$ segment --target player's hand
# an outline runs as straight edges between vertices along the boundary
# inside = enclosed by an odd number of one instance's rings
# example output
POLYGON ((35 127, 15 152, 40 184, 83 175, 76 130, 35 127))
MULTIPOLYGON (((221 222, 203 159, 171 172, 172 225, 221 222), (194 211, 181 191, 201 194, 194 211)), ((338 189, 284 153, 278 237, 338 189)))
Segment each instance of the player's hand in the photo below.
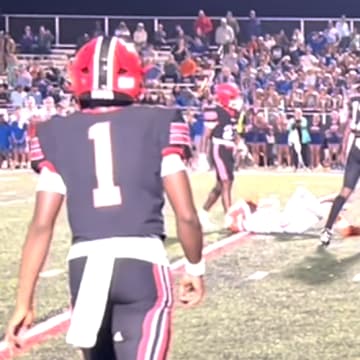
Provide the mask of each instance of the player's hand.
POLYGON ((8 324, 6 332, 6 336, 5 339, 9 346, 10 350, 14 350, 16 348, 20 348, 23 346, 23 342, 22 338, 21 338, 25 331, 29 329, 33 322, 34 317, 34 313, 32 308, 17 308, 13 314, 11 319, 8 324))
POLYGON ((192 307, 197 305, 201 302, 204 297, 205 293, 205 288, 203 276, 196 277, 191 275, 185 274, 180 281, 179 290, 179 298, 182 304, 187 307, 192 307))

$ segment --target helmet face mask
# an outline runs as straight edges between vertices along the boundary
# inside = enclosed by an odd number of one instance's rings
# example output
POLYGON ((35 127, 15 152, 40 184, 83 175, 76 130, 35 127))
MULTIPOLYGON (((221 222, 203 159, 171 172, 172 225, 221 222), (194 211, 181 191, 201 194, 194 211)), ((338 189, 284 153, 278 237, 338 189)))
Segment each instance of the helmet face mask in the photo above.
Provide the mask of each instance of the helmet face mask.
POLYGON ((232 99, 229 102, 229 108, 234 110, 240 112, 243 106, 244 101, 243 100, 241 97, 236 97, 238 98, 232 99))
POLYGON ((78 52, 70 67, 70 73, 73 93, 79 100, 81 107, 109 106, 129 104, 135 101, 141 93, 143 77, 143 73, 140 59, 133 45, 126 42, 116 37, 103 37, 101 36, 93 39, 84 45, 78 52))

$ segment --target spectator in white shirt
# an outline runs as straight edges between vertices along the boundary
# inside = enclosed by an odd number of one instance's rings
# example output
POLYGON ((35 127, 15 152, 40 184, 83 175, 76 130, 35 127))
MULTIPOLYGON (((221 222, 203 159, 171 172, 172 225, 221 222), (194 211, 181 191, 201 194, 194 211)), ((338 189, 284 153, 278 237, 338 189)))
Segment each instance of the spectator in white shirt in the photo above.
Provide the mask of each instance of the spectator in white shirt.
POLYGON ((220 25, 217 27, 215 35, 215 41, 217 45, 222 46, 228 45, 234 42, 235 38, 235 35, 232 27, 228 25, 226 19, 222 17, 220 25))
POLYGON ((115 36, 125 40, 127 41, 131 40, 131 33, 127 26, 125 22, 120 22, 119 26, 115 29, 114 34, 115 36))
POLYGON ((353 52, 359 56, 360 54, 360 34, 359 34, 357 29, 355 28, 354 30, 353 37, 351 41, 350 47, 353 52))
POLYGON ((16 88, 11 92, 10 96, 10 100, 11 104, 15 107, 21 107, 23 106, 26 95, 26 93, 24 92, 22 87, 18 85, 18 86, 14 87, 16 88))
POLYGON ((304 71, 305 72, 306 72, 311 69, 318 65, 319 61, 317 59, 312 53, 312 51, 310 47, 307 47, 305 56, 304 54, 302 57, 301 55, 300 62, 304 71))
POLYGON ((29 123, 32 119, 34 117, 39 117, 41 116, 41 112, 39 108, 37 106, 35 100, 32 96, 26 96, 26 98, 24 100, 24 106, 22 110, 22 117, 24 122, 29 123))
POLYGON ((50 96, 49 96, 45 98, 43 102, 44 105, 40 112, 41 116, 42 119, 46 120, 50 118, 56 114, 57 112, 54 100, 54 98, 50 96))
POLYGON ((339 34, 337 28, 334 26, 333 21, 329 20, 327 30, 326 28, 325 33, 328 44, 332 45, 333 44, 337 43, 337 42, 339 39, 339 34))
POLYGON ((223 66, 228 67, 231 71, 231 73, 235 73, 238 67, 238 63, 239 59, 238 55, 236 51, 236 46, 232 44, 231 44, 229 48, 229 52, 228 53, 224 55, 222 63, 223 63, 223 66))
POLYGON ((235 77, 231 74, 231 70, 227 67, 225 65, 222 69, 222 70, 217 76, 215 80, 215 82, 218 84, 231 83, 236 83, 235 77))
POLYGON ((292 40, 299 46, 303 45, 305 41, 303 33, 298 29, 295 29, 293 33, 292 40))
POLYGON ((17 79, 17 85, 21 86, 24 88, 29 88, 30 90, 32 83, 32 77, 30 73, 26 67, 24 66, 20 66, 19 69, 19 73, 17 79))
POLYGON ((339 37, 340 41, 339 46, 343 51, 349 47, 351 40, 351 33, 350 28, 345 15, 343 15, 340 20, 336 23, 336 27, 339 37))
POLYGON ((276 45, 276 42, 273 36, 269 34, 266 34, 264 40, 265 47, 269 50, 276 45))
POLYGON ((138 22, 137 27, 133 35, 133 39, 136 46, 140 49, 146 46, 148 39, 148 35, 146 31, 143 23, 139 23, 138 22))

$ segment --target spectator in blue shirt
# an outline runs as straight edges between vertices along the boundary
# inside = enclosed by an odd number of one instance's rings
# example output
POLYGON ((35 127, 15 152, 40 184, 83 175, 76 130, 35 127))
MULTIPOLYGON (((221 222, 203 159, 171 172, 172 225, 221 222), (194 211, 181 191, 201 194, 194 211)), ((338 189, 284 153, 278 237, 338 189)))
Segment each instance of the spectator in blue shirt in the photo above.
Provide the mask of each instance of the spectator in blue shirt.
POLYGON ((11 139, 12 147, 14 155, 14 160, 16 168, 22 168, 20 167, 26 168, 26 155, 27 141, 26 143, 27 137, 27 128, 28 128, 26 123, 22 122, 17 117, 15 120, 11 122, 11 139))
POLYGON ((249 20, 247 26, 247 33, 249 41, 253 36, 257 36, 256 37, 260 36, 262 31, 261 28, 261 23, 260 19, 257 18, 255 10, 251 10, 249 14, 249 20))
POLYGON ((197 56, 203 55, 208 52, 208 48, 207 44, 205 44, 201 38, 197 36, 198 37, 195 37, 193 41, 190 42, 189 51, 194 55, 199 55, 197 56))
POLYGON ((9 125, 5 119, 5 116, 2 112, 0 115, 0 169, 2 168, 4 161, 7 161, 7 165, 9 169, 11 165, 10 162, 10 157, 11 145, 10 141, 11 137, 11 129, 9 125))
POLYGON ((312 50, 314 55, 320 55, 324 53, 328 43, 326 38, 322 32, 313 32, 311 35, 308 43, 312 50))

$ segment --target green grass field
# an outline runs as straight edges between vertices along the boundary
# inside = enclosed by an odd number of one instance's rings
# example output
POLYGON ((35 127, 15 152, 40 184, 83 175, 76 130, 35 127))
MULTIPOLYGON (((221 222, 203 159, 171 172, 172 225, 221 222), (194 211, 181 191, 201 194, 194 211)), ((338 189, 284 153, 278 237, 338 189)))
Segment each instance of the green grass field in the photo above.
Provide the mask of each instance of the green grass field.
MULTIPOLYGON (((347 239, 326 251, 317 249, 317 239, 311 236, 289 237, 254 236, 238 249, 209 263, 207 278, 207 300, 197 309, 187 310, 177 307, 175 314, 175 332, 170 360, 280 360, 329 360, 360 359, 360 341, 357 337, 360 332, 360 326, 357 317, 359 283, 353 281, 354 276, 360 272, 360 247, 355 239, 347 239), (248 277, 257 272, 264 272, 264 279, 254 280, 248 277)), ((14 303, 19 257, 26 227, 31 215, 36 175, 15 173, 0 174, 0 271, 2 278, 0 285, 0 323, 5 325, 14 303)), ((275 194, 285 201, 298 185, 304 185, 317 195, 321 196, 337 191, 341 183, 341 176, 318 174, 279 174, 247 172, 237 177, 234 193, 235 200, 241 196, 249 198, 275 194)), ((55 277, 40 279, 37 295, 37 317, 43 319, 66 308, 68 303, 67 277, 65 272, 55 277)), ((79 355, 65 344, 63 336, 59 336, 21 356, 22 359, 48 360, 79 360, 79 355)), ((65 259, 69 246, 69 233, 64 213, 61 214, 46 269, 66 269, 65 259)), ((201 205, 212 185, 213 174, 197 174, 192 176, 192 183, 197 205, 201 205)), ((167 227, 170 238, 167 248, 171 259, 179 258, 182 254, 179 245, 175 240, 174 219, 170 210, 166 208, 167 227)), ((349 218, 356 219, 359 202, 355 199, 347 211, 349 218)), ((217 206, 213 212, 213 219, 221 224, 221 207, 217 206)), ((208 243, 220 240, 221 234, 211 234, 204 240, 208 243)))

